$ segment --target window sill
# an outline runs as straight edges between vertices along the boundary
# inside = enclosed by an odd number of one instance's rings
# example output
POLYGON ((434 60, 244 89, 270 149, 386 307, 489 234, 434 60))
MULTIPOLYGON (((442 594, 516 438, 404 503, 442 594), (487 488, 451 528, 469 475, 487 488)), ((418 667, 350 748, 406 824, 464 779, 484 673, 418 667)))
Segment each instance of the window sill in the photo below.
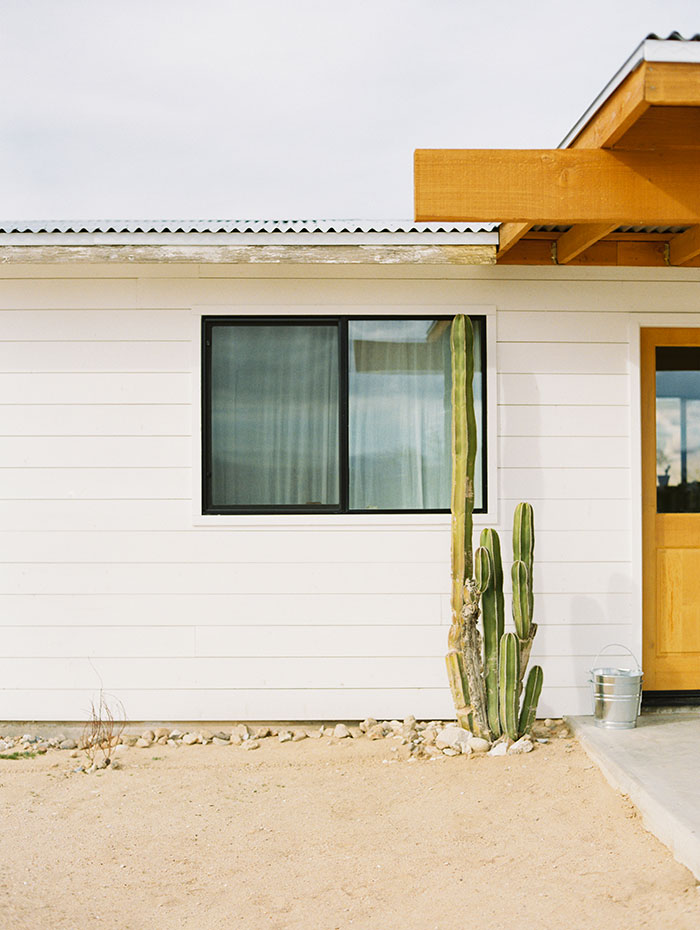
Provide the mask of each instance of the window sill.
MULTIPOLYGON (((229 515, 193 515, 193 525, 201 527, 242 528, 294 528, 321 529, 326 528, 371 529, 395 526, 439 530, 449 528, 451 519, 450 513, 428 514, 415 513, 407 514, 321 514, 229 515)), ((492 525, 496 522, 494 514, 474 514, 474 522, 476 526, 492 525)))

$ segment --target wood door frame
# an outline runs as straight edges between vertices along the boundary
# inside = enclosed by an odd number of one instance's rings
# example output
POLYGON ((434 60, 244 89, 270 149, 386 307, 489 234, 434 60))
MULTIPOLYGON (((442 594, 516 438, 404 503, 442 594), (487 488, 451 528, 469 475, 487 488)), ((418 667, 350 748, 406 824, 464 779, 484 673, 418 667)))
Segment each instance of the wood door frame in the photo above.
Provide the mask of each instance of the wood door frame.
POLYGON ((673 346, 700 345, 700 325, 694 326, 683 325, 647 326, 642 321, 640 325, 639 358, 640 386, 641 465, 642 568, 642 664, 644 671, 644 689, 653 691, 657 690, 655 677, 656 597, 656 520, 657 512, 656 489, 656 363, 655 349, 657 345, 673 346))

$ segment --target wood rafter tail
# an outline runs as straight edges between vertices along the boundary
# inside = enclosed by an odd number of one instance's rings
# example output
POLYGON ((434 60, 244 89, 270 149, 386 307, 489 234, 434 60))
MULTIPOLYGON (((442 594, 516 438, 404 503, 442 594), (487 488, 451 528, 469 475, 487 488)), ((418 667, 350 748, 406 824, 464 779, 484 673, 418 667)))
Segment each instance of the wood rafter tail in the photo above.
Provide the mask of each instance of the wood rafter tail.
POLYGON ((555 244, 555 251, 557 264, 566 264, 575 258, 596 242, 603 238, 617 228, 617 223, 599 224, 592 223, 575 226, 561 235, 555 244))
POLYGON ((512 248, 531 228, 532 224, 524 223, 504 223, 499 228, 499 243, 497 257, 499 258, 512 248))
POLYGON ((694 225, 684 232, 672 238, 669 244, 669 260, 671 265, 681 265, 697 257, 700 253, 700 225, 694 225))

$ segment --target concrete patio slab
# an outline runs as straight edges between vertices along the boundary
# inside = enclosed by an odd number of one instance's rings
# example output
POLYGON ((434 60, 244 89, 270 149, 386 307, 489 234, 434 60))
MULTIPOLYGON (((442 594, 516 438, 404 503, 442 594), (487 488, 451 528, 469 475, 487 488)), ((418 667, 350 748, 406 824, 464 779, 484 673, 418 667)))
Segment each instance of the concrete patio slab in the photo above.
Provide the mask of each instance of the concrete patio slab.
POLYGON ((676 859, 691 870, 700 882, 700 711, 690 714, 647 713, 640 716, 636 729, 612 731, 596 727, 592 717, 569 717, 568 721, 578 739, 592 760, 598 764, 608 781, 615 789, 628 796, 642 814, 645 827, 669 847, 676 859))

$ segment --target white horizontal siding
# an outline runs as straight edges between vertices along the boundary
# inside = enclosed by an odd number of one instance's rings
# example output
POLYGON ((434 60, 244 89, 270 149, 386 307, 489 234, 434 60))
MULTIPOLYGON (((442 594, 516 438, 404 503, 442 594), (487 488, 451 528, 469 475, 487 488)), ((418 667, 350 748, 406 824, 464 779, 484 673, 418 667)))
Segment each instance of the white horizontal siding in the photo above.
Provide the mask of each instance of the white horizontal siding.
POLYGON ((628 273, 623 287, 613 275, 588 269, 445 269, 443 281, 396 269, 321 279, 310 269, 265 269, 256 277, 223 268, 187 269, 188 278, 173 278, 165 267, 144 277, 98 276, 0 280, 0 378, 0 597, 2 717, 75 720, 84 717, 100 683, 123 700, 131 719, 289 719, 452 714, 443 658, 449 619, 449 528, 441 526, 390 528, 374 517, 323 527, 195 526, 192 499, 196 445, 192 439, 196 324, 189 307, 202 306, 247 313, 450 313, 479 303, 497 306, 498 421, 498 497, 498 515, 505 560, 509 561, 512 511, 518 500, 532 499, 536 515, 536 657, 546 669, 541 714, 589 712, 588 670, 597 651, 608 642, 636 643, 639 631, 632 488, 636 453, 631 448, 630 310, 694 312, 698 282, 683 274, 628 273))
MULTIPOLYGON (((105 562, 259 562, 364 563, 367 559, 367 543, 365 531, 336 530, 332 533, 315 530, 249 530, 245 533, 233 533, 225 530, 203 530, 197 533, 167 532, 0 532, 0 562, 78 563, 105 562)), ((596 531, 542 531, 537 532, 536 555, 538 563, 595 561, 626 562, 630 560, 629 533, 609 530, 603 537, 596 531)), ((378 530, 372 534, 372 542, 383 554, 382 563, 435 562, 447 571, 450 552, 450 535, 448 531, 378 530)), ((507 555, 508 538, 503 540, 507 555)), ((478 530, 474 538, 478 545, 478 530)))
POLYGON ((14 404, 0 403, 0 436, 67 437, 136 436, 148 438, 163 436, 192 436, 192 412, 190 403, 172 404, 146 404, 139 402, 118 405, 102 404, 91 404, 87 401, 79 404, 58 404, 48 401, 43 404, 14 404))
POLYGON ((67 372, 31 373, 0 372, 0 395, 4 403, 31 404, 84 404, 88 399, 94 404, 118 404, 141 403, 148 404, 191 403, 192 394, 191 377, 190 373, 149 373, 133 372, 129 374, 93 372, 67 372))
MULTIPOLYGON (((2 631, 7 645, 4 652, 6 658, 101 658, 111 656, 153 658, 198 656, 203 657, 253 658, 338 657, 390 657, 442 658, 445 651, 447 630, 440 624, 392 625, 374 623, 361 625, 226 625, 184 626, 140 624, 137 630, 127 626, 5 626, 2 631)), ((629 639, 632 624, 582 624, 571 626, 561 624, 557 626, 540 626, 536 641, 538 657, 577 655, 594 655, 612 638, 617 641, 629 639)))
POLYGON ((560 404, 552 405, 509 405, 501 404, 498 409, 499 437, 573 437, 629 437, 629 408, 625 405, 611 406, 603 405, 577 406, 560 404))
POLYGON ((118 341, 27 341, 4 341, 0 339, 0 371, 43 373, 55 372, 84 373, 127 372, 168 372, 189 371, 191 367, 191 345, 189 341, 124 340, 118 341))

